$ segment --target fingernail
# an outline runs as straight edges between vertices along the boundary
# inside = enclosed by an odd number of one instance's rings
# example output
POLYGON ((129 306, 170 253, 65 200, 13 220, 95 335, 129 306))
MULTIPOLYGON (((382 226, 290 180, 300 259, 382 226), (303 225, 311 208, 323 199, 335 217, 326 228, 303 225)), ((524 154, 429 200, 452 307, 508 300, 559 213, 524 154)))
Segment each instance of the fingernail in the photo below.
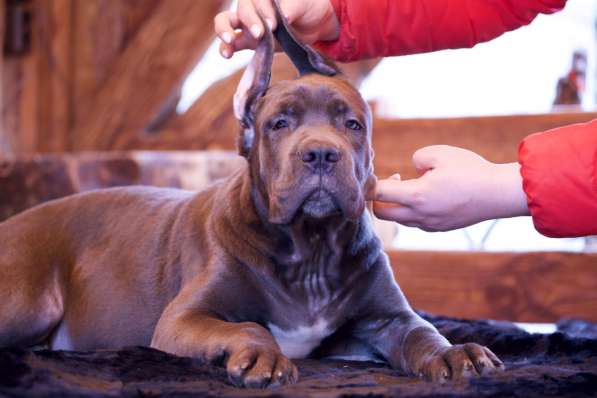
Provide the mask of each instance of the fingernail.
POLYGON ((259 39, 259 38, 261 34, 261 28, 257 25, 253 25, 250 29, 250 30, 252 34, 255 39, 259 39))
POLYGON ((221 52, 222 56, 223 56, 228 59, 229 57, 230 59, 231 54, 229 50, 227 49, 223 49, 221 52))
POLYGON ((223 32, 222 39, 223 41, 228 44, 231 44, 232 40, 232 35, 230 33, 226 32, 224 34, 223 32))
POLYGON ((273 30, 273 21, 269 19, 266 19, 265 21, 268 26, 270 30, 273 30))

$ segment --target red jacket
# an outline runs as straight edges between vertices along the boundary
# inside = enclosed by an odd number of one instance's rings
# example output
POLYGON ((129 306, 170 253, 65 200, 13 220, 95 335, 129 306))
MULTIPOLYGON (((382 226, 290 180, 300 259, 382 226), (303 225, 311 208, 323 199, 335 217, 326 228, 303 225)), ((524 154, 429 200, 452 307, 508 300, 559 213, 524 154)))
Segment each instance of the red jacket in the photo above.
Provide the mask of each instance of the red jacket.
MULTIPOLYGON (((528 24, 540 13, 552 13, 563 8, 567 0, 331 0, 341 25, 341 33, 338 41, 317 43, 317 47, 331 57, 341 61, 348 61, 365 58, 420 53, 452 48, 471 47, 478 43, 493 39, 506 32, 528 24)), ((523 185, 536 229, 543 234, 551 237, 597 235, 597 120, 587 124, 569 126, 529 136, 520 144, 519 155, 523 185)))

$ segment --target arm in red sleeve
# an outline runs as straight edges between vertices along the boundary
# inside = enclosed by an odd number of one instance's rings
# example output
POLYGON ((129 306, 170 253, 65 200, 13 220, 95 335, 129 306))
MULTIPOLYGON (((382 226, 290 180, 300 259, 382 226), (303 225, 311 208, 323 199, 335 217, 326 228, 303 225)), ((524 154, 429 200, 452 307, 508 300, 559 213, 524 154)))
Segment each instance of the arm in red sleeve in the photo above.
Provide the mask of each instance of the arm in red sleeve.
POLYGON ((563 8, 567 0, 331 0, 341 26, 340 38, 336 41, 316 43, 318 48, 332 58, 344 62, 367 58, 428 52, 446 49, 472 47, 478 43, 488 41, 506 32, 528 24, 540 13, 552 13, 563 8))
POLYGON ((519 148, 519 158, 523 180, 523 186, 535 227, 542 234, 552 237, 567 237, 597 235, 597 119, 589 123, 568 126, 542 133, 534 134, 524 139, 519 148))

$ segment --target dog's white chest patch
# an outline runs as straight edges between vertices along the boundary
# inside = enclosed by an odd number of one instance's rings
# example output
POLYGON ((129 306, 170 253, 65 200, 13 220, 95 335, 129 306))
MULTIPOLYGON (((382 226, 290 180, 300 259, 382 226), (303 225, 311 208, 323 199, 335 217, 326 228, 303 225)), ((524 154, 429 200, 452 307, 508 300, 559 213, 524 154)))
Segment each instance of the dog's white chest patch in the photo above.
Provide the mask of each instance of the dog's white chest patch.
POLYGON ((289 330, 284 330, 273 324, 268 324, 269 329, 275 338, 283 353, 290 358, 304 358, 316 347, 320 344, 323 339, 334 332, 330 327, 326 320, 320 318, 311 325, 302 325, 297 328, 289 330))

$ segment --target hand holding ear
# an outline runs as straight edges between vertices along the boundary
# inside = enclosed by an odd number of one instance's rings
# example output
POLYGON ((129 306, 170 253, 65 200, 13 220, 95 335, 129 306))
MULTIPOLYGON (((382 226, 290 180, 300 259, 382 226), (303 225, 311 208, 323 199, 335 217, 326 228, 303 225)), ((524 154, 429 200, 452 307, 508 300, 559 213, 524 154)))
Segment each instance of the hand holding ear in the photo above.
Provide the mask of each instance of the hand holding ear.
MULTIPOLYGON (((237 51, 244 49, 254 49, 258 41, 262 36, 265 30, 261 18, 274 30, 277 25, 272 0, 239 0, 237 9, 221 12, 214 18, 216 35, 221 39, 220 52, 224 58, 229 58, 237 51)), ((334 40, 338 38, 340 28, 339 23, 330 0, 279 0, 281 10, 291 26, 294 32, 303 43, 310 44, 322 40, 334 40)))
POLYGON ((499 164, 491 163, 475 153, 465 149, 442 145, 424 147, 414 153, 413 162, 417 170, 421 174, 420 178, 402 181, 397 175, 387 180, 378 180, 376 187, 374 210, 377 217, 430 231, 444 231, 468 226, 489 219, 529 215, 526 198, 522 186, 522 178, 519 172, 519 163, 499 164))

